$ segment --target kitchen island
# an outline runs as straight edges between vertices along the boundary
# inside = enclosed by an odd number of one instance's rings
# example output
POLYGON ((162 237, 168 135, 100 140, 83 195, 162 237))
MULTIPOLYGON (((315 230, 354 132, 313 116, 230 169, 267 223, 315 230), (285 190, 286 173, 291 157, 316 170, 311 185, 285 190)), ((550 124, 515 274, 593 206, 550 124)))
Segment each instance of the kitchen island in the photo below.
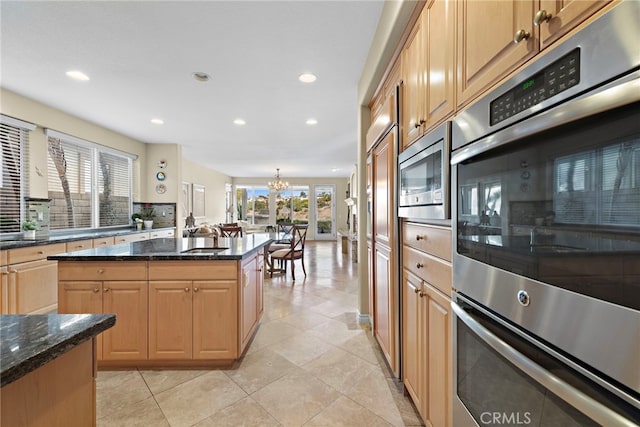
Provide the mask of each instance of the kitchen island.
POLYGON ((163 238, 60 254, 48 258, 58 261, 58 309, 60 313, 116 313, 119 324, 98 338, 97 354, 99 367, 152 368, 230 366, 243 354, 257 329, 263 309, 262 289, 263 281, 264 250, 273 239, 273 235, 261 233, 238 238, 163 238))
POLYGON ((91 426, 96 424, 95 393, 95 374, 96 363, 94 352, 96 336, 114 325, 115 315, 54 315, 0 315, 0 379, 1 385, 0 426, 65 425, 91 426))

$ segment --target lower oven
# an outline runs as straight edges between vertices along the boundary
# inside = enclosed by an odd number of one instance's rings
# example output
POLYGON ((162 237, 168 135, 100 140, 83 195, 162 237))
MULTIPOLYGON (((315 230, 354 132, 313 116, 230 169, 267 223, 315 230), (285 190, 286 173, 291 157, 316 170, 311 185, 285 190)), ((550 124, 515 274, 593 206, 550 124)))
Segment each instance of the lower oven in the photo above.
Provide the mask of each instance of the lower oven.
POLYGON ((640 39, 640 30, 634 17, 640 16, 640 2, 620 2, 586 28, 559 44, 456 116, 452 124, 451 186, 452 190, 453 260, 454 426, 477 425, 606 425, 640 425, 640 50, 629 41, 640 39))

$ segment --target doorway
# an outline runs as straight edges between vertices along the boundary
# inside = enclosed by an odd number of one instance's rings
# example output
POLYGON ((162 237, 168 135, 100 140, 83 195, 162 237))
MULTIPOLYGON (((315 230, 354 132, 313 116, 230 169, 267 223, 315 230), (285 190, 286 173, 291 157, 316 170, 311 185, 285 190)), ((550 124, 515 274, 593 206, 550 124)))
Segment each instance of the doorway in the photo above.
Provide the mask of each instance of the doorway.
POLYGON ((315 202, 314 206, 315 210, 315 240, 336 240, 336 219, 335 192, 336 190, 335 185, 314 185, 314 190, 315 202))

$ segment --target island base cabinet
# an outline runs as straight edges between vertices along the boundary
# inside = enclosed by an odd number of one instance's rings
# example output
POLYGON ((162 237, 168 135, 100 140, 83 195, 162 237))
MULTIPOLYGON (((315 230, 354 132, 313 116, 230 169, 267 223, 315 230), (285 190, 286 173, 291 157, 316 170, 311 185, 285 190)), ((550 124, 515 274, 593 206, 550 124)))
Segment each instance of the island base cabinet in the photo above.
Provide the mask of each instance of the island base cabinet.
POLYGON ((237 282, 233 280, 224 280, 202 281, 154 281, 149 283, 150 297, 149 328, 149 359, 156 360, 220 359, 224 360, 237 358, 237 282))
POLYGON ((10 275, 9 288, 9 313, 14 314, 44 314, 55 312, 57 301, 56 283, 57 281, 57 261, 39 260, 10 266, 9 271, 10 275))
POLYGON ((3 387, 1 391, 0 425, 5 426, 45 427, 52 426, 96 426, 96 394, 95 377, 94 340, 90 339, 38 369, 3 387))
POLYGON ((142 360, 147 359, 147 322, 148 298, 147 283, 143 281, 77 281, 69 282, 65 281, 59 283, 59 314, 70 314, 89 313, 93 314, 110 313, 116 314, 116 325, 98 336, 97 356, 99 360, 142 360))

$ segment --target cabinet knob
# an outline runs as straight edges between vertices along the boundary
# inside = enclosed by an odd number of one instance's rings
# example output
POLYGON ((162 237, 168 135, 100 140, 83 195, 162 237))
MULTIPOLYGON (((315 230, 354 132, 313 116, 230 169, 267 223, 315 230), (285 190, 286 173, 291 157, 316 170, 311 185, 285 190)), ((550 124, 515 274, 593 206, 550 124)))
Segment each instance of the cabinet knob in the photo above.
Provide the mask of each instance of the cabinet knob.
POLYGON ((419 263, 419 261, 416 265, 416 269, 417 268, 419 269, 424 267, 424 264, 423 263, 419 263))
POLYGON ((529 38, 531 34, 525 30, 524 29, 520 29, 515 33, 513 41, 517 44, 529 38))
POLYGON ((418 295, 420 298, 424 296, 425 295, 424 292, 420 291, 419 290, 418 295))
POLYGON ((420 120, 414 124, 414 126, 416 129, 423 125, 426 122, 424 121, 426 120, 422 119, 420 120))
POLYGON ((420 291, 420 289, 418 288, 414 288, 414 293, 418 294, 420 291))
POLYGON ((43 255, 45 252, 42 250, 41 250, 37 252, 38 254, 43 255))
POLYGON ((534 25, 537 26, 541 25, 543 23, 548 21, 552 18, 552 14, 543 9, 544 10, 539 10, 535 15, 533 21, 534 25))
POLYGON ((103 274, 105 270, 103 269, 98 269, 97 272, 99 274, 103 274))
POLYGON ((426 240, 426 236, 420 235, 416 235, 416 240, 418 241, 422 240, 426 240))
POLYGON ((106 293, 110 291, 110 288, 104 288, 104 292, 106 293))
POLYGON ((199 290, 199 288, 198 287, 194 287, 194 292, 198 292, 199 290))
POLYGON ((185 292, 189 292, 190 289, 187 287, 185 287, 184 290, 185 292))
POLYGON ((99 292, 99 288, 94 288, 93 291, 94 293, 98 293, 99 292))

